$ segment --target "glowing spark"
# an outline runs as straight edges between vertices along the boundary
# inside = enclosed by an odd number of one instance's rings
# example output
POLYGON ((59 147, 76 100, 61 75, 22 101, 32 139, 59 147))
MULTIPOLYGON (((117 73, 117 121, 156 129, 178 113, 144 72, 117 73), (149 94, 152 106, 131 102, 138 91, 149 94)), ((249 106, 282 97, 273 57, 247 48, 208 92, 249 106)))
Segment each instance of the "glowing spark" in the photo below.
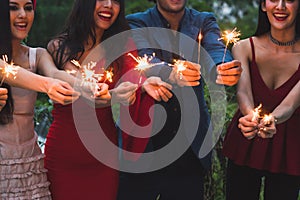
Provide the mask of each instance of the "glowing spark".
POLYGON ((272 114, 267 114, 269 115, 265 114, 262 120, 265 125, 270 125, 271 123, 272 118, 273 118, 272 114))
POLYGON ((107 79, 111 84, 113 81, 113 75, 114 75, 112 71, 107 71, 106 69, 105 74, 105 78, 104 83, 107 79))
POLYGON ((222 63, 224 63, 227 49, 229 44, 231 43, 233 44, 237 43, 240 39, 239 37, 241 34, 239 30, 238 32, 236 26, 231 32, 227 31, 224 31, 222 34, 221 38, 218 40, 222 40, 225 41, 226 45, 225 46, 224 54, 223 56, 222 63))
POLYGON ((137 64, 134 69, 139 71, 140 73, 140 78, 139 83, 141 83, 141 74, 143 71, 156 65, 163 64, 164 64, 164 62, 156 63, 150 63, 151 61, 155 56, 154 52, 153 55, 153 56, 144 55, 143 57, 138 56, 136 57, 130 53, 127 54, 127 55, 133 58, 137 63, 137 64))
POLYGON ((8 60, 8 59, 7 55, 3 55, 2 58, 4 62, 4 68, 1 68, 1 69, 3 76, 2 80, 1 81, 0 86, 2 85, 5 79, 6 78, 7 78, 11 75, 14 79, 16 78, 19 67, 20 66, 14 66, 14 64, 12 61, 9 65, 8 60))
MULTIPOLYGON (((96 62, 90 62, 86 65, 81 66, 79 62, 75 60, 71 60, 71 64, 72 63, 77 67, 79 68, 79 72, 81 73, 81 78, 82 78, 80 86, 83 86, 85 82, 86 83, 92 83, 91 89, 94 95, 100 89, 98 85, 97 86, 98 80, 104 75, 102 74, 98 74, 94 72, 96 71, 92 69, 95 68, 96 64, 96 62)), ((68 73, 75 73, 73 72, 77 70, 69 70, 68 73)))
POLYGON ((253 121, 258 120, 261 116, 261 112, 262 104, 259 104, 259 106, 253 109, 255 110, 251 111, 253 112, 253 116, 251 121, 253 121))
POLYGON ((187 67, 185 65, 183 60, 175 60, 174 66, 176 67, 176 71, 178 75, 179 73, 179 78, 181 81, 183 74, 181 73, 185 70, 186 70, 187 67))

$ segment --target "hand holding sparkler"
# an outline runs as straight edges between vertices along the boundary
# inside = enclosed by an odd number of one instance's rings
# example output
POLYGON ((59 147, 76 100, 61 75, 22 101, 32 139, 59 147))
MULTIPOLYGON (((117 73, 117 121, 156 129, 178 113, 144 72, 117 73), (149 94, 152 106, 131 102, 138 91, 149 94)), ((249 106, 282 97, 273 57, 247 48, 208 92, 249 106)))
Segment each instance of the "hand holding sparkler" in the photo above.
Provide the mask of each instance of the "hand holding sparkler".
MULTIPOLYGON (((75 65, 78 69, 81 75, 81 82, 80 86, 88 86, 92 92, 94 98, 99 100, 100 96, 102 96, 104 91, 102 91, 103 87, 101 90, 102 84, 98 83, 103 79, 103 76, 105 78, 104 83, 107 79, 107 81, 112 82, 113 75, 112 71, 105 71, 105 74, 97 74, 94 69, 96 66, 96 62, 91 62, 86 65, 81 66, 78 61, 74 60, 71 60, 71 63, 75 65)), ((107 101, 107 99, 110 99, 110 95, 108 94, 108 90, 105 90, 105 96, 101 97, 103 101, 107 101)), ((68 71, 68 73, 76 74, 78 72, 75 70, 68 71)))
POLYGON ((237 60, 234 60, 229 62, 223 63, 217 66, 217 77, 216 82, 217 84, 221 84, 229 86, 232 86, 238 83, 239 80, 242 72, 241 62, 237 60))
POLYGON ((201 67, 200 65, 189 61, 179 60, 175 60, 175 63, 171 66, 173 66, 173 69, 169 77, 169 81, 170 79, 171 83, 175 83, 181 87, 186 86, 196 86, 200 84, 199 79, 200 81, 201 76, 201 72, 200 71, 201 67))
POLYGON ((8 90, 5 88, 0 88, 0 112, 2 110, 6 103, 8 96, 8 90))
POLYGON ((138 89, 138 85, 130 82, 124 82, 120 84, 115 88, 110 91, 111 92, 112 100, 112 104, 116 103, 120 103, 124 105, 131 105, 135 102, 136 98, 136 90, 138 89))
POLYGON ((5 79, 5 78, 9 78, 10 75, 11 77, 15 79, 19 68, 21 67, 17 66, 14 66, 14 64, 12 61, 9 65, 8 61, 8 57, 5 55, 1 57, 4 59, 2 60, 0 59, 1 62, 3 62, 3 67, 0 68, 0 69, 2 72, 2 79, 0 85, 0 87, 3 83, 5 79))

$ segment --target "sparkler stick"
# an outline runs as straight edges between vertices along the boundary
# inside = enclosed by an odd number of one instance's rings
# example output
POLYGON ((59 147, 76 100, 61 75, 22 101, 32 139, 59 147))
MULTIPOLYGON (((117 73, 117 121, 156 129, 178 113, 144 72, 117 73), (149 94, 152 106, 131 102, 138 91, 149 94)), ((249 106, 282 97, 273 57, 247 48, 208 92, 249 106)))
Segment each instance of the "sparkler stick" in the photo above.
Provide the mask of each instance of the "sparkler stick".
POLYGON ((236 43, 241 39, 239 37, 241 34, 239 30, 238 32, 236 26, 231 32, 228 31, 224 31, 222 34, 221 38, 218 40, 222 40, 225 41, 226 44, 225 45, 224 53, 222 61, 222 63, 224 63, 227 50, 229 44, 231 43, 235 44, 236 43))
POLYGON ((3 76, 2 80, 1 81, 0 85, 1 87, 4 81, 6 77, 7 79, 11 74, 14 79, 16 78, 19 67, 20 66, 14 66, 14 64, 12 61, 9 65, 8 60, 8 59, 7 55, 3 55, 2 58, 4 62, 4 68, 1 69, 3 76))
POLYGON ((201 44, 202 37, 201 28, 198 36, 198 56, 197 63, 200 64, 200 58, 201 44))

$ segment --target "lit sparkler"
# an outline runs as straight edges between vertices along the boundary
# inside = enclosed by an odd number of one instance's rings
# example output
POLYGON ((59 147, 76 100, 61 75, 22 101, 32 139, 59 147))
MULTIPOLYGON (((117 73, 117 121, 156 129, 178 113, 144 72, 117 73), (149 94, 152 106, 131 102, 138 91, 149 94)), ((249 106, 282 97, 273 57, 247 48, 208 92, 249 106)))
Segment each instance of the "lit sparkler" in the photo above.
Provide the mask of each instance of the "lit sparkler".
POLYGON ((218 40, 221 40, 225 41, 225 48, 223 57, 222 62, 223 63, 224 63, 227 49, 229 44, 231 43, 235 44, 236 43, 241 39, 239 37, 241 34, 239 30, 238 32, 236 26, 231 32, 227 31, 224 31, 222 34, 221 38, 218 40))
POLYGON ((178 75, 179 73, 179 79, 181 80, 183 76, 183 71, 186 70, 187 67, 186 66, 184 63, 186 61, 180 60, 175 60, 174 66, 176 67, 176 71, 178 75))
POLYGON ((15 80, 19 67, 20 66, 14 66, 14 64, 12 61, 9 65, 8 60, 8 59, 7 55, 3 55, 2 58, 4 62, 4 67, 2 68, 1 69, 3 76, 2 80, 1 81, 0 86, 2 85, 5 79, 6 78, 7 78, 11 75, 15 80))
POLYGON ((273 118, 272 114, 264 114, 263 116, 262 111, 262 104, 259 104, 259 106, 253 109, 255 110, 252 111, 253 113, 252 121, 258 120, 259 122, 262 121, 264 125, 270 125, 271 123, 272 118, 273 118))
POLYGON ((261 117, 261 113, 262 109, 261 111, 262 105, 263 104, 259 104, 259 106, 253 109, 255 110, 251 111, 253 112, 253 116, 251 121, 259 120, 261 117))
POLYGON ((198 61, 197 59, 198 63, 199 65, 200 63, 200 56, 201 42, 203 35, 202 37, 201 28, 198 36, 198 61))
POLYGON ((141 73, 147 69, 148 69, 156 65, 162 64, 165 62, 155 63, 150 63, 151 61, 155 56, 154 52, 153 55, 153 56, 144 55, 143 57, 138 56, 136 57, 130 53, 127 54, 127 55, 133 58, 137 63, 137 64, 134 69, 139 71, 140 73, 139 84, 141 83, 142 77, 141 78, 141 73))
POLYGON ((269 115, 265 114, 262 120, 265 125, 270 125, 271 123, 272 118, 273 118, 272 114, 267 114, 269 115))
MULTIPOLYGON (((100 89, 98 85, 97 84, 102 77, 103 76, 104 76, 103 74, 99 74, 95 73, 94 67, 96 66, 96 62, 91 62, 86 65, 81 66, 79 62, 75 60, 71 60, 71 63, 75 65, 79 70, 79 71, 81 74, 81 78, 82 78, 80 86, 83 86, 85 82, 86 83, 93 83, 91 84, 95 87, 93 89, 91 85, 91 89, 94 95, 100 89)), ((76 73, 76 70, 69 70, 68 73, 76 73)))

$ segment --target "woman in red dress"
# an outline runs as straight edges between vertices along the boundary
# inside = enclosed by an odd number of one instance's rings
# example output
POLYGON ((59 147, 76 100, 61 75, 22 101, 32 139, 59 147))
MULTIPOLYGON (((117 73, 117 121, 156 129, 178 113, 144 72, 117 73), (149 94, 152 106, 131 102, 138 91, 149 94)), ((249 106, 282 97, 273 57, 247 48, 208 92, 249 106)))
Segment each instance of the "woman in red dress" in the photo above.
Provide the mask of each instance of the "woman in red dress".
POLYGON ((262 177, 264 177, 264 200, 270 200, 279 199, 296 200, 298 196, 300 187, 300 136, 299 132, 300 126, 300 39, 300 4, 299 0, 261 0, 260 5, 258 27, 254 37, 246 39, 235 45, 233 51, 234 57, 242 62, 243 72, 238 86, 237 93, 239 108, 230 125, 224 143, 223 152, 229 159, 227 173, 227 200, 247 199, 252 200, 259 199, 262 177), (261 115, 271 113, 270 121, 254 116, 253 111, 259 104, 263 105, 261 115))
MULTIPOLYGON (((116 126, 113 117, 110 99, 111 94, 113 102, 121 103, 120 116, 121 124, 123 120, 123 112, 130 104, 129 109, 134 122, 140 126, 145 126, 150 123, 149 109, 153 102, 153 98, 143 93, 138 87, 140 78, 138 72, 131 69, 137 64, 131 57, 121 54, 135 48, 128 35, 123 33, 121 41, 113 44, 104 40, 129 29, 124 12, 124 0, 76 0, 72 10, 65 30, 55 39, 48 44, 48 48, 54 59, 58 68, 65 70, 78 70, 78 68, 69 61, 75 59, 82 65, 90 55, 99 54, 98 60, 91 61, 98 61, 95 69, 97 73, 101 71, 103 66, 109 66, 108 71, 112 71, 114 75, 112 81, 104 80, 105 83, 98 84, 101 91, 97 98, 93 99, 87 94, 82 93, 85 98, 81 98, 76 102, 69 106, 54 105, 53 115, 54 119, 48 134, 45 149, 45 166, 48 170, 48 176, 51 183, 50 189, 54 200, 80 200, 84 199, 93 200, 97 199, 106 200, 112 200, 116 199, 119 178, 118 167, 118 148, 114 148, 118 143, 116 126), (120 55, 110 62, 109 54, 120 55), (106 83, 111 88, 110 93, 105 93, 106 83)), ((157 100, 169 93, 164 86, 169 86, 156 79, 150 85, 148 79, 142 85, 144 90, 148 92, 157 100), (153 90, 159 88, 159 93, 154 94, 153 90)), ((124 133, 123 148, 130 151, 143 152, 148 139, 138 139, 124 133)), ((135 51, 131 51, 132 55, 136 55, 135 51)))

